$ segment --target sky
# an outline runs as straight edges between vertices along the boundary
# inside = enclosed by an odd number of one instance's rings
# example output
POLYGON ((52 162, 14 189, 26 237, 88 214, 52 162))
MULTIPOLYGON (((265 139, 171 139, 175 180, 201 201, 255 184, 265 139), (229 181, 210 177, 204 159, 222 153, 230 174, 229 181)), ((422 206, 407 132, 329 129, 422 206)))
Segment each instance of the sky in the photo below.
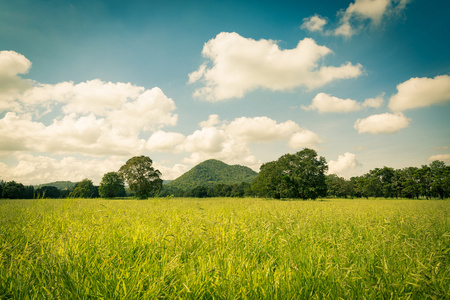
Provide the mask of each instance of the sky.
POLYGON ((311 148, 328 161, 329 173, 348 178, 361 175, 377 167, 419 167, 437 159, 450 163, 450 40, 448 31, 450 7, 446 1, 404 0, 241 1, 197 1, 15 0, 0 0, 0 180, 14 180, 28 185, 67 180, 76 182, 88 177, 97 185, 105 173, 118 170, 129 158, 139 155, 149 156, 165 180, 175 179, 202 161, 214 158, 229 164, 245 165, 258 172, 263 163, 276 160, 282 155, 311 148))

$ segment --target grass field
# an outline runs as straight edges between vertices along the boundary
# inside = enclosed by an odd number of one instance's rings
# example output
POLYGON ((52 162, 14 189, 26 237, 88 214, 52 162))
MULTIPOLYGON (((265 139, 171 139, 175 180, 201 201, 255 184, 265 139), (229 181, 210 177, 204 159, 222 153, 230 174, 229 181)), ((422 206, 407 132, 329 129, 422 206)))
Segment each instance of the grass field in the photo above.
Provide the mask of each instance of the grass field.
POLYGON ((278 299, 450 299, 450 201, 374 200, 281 201, 257 199, 173 199, 127 200, 72 199, 56 200, 0 200, 0 299, 278 299))

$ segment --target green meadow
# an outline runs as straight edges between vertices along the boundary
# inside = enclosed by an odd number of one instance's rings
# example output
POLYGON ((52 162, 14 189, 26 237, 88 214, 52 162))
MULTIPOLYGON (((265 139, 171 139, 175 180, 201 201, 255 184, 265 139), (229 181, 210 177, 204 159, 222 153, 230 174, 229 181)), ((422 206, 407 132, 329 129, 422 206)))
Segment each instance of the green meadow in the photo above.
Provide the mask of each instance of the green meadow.
POLYGON ((69 199, 51 200, 0 200, 0 299, 450 299, 450 201, 426 200, 377 200, 345 199, 314 201, 281 201, 247 198, 217 198, 205 199, 175 198, 159 198, 144 200, 69 199))

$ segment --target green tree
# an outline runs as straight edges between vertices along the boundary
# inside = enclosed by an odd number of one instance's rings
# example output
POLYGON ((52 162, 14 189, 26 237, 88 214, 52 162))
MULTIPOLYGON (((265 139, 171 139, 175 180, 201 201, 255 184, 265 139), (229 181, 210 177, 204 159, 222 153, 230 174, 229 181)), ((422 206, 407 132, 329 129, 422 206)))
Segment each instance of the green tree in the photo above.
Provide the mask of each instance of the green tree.
POLYGON ((320 197, 326 196, 327 188, 325 180, 325 173, 328 168, 324 157, 317 157, 317 151, 307 148, 295 154, 285 154, 276 161, 267 163, 261 166, 260 173, 253 184, 253 188, 256 193, 261 196, 277 198, 290 198, 313 199, 320 197))
POLYGON ((40 198, 58 198, 61 196, 61 192, 57 187, 53 186, 42 186, 36 190, 36 196, 40 198))
POLYGON ((125 189, 124 182, 120 175, 116 172, 107 172, 103 177, 99 187, 99 193, 100 197, 105 198, 112 198, 116 197, 125 196, 125 189))
POLYGON ((162 186, 161 172, 159 170, 155 170, 152 165, 153 164, 152 160, 148 157, 144 156, 137 156, 130 159, 119 169, 119 173, 125 180, 128 184, 131 191, 135 192, 137 197, 141 199, 146 199, 149 195, 158 193, 161 190, 162 186))
POLYGON ((69 197, 74 198, 92 198, 96 196, 96 190, 91 180, 86 178, 76 184, 74 188, 69 195, 69 197))
POLYGON ((448 196, 447 194, 449 189, 448 184, 450 177, 450 168, 446 166, 444 162, 436 160, 429 164, 431 175, 431 182, 430 186, 431 190, 431 194, 435 197, 438 197, 439 199, 443 199, 448 196))
POLYGON ((2 196, 3 198, 16 199, 22 199, 24 196, 25 188, 23 184, 22 183, 18 183, 14 181, 11 181, 6 183, 3 187, 2 196))

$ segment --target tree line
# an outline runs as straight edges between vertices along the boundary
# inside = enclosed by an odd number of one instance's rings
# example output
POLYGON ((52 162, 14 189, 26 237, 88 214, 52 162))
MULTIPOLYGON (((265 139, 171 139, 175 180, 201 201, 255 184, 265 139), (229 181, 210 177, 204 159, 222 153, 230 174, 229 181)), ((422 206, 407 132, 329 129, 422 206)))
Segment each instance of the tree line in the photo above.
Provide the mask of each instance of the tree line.
POLYGON ((199 185, 193 188, 185 190, 163 186, 160 171, 153 168, 153 161, 147 156, 137 156, 130 159, 116 172, 109 172, 104 175, 99 186, 94 186, 92 180, 86 179, 79 182, 70 190, 61 190, 52 186, 44 186, 36 189, 32 186, 25 186, 14 181, 6 182, 0 181, 0 194, 2 198, 19 199, 46 198, 94 198, 98 197, 107 198, 134 196, 143 199, 153 196, 198 197, 259 197, 279 199, 316 199, 322 197, 354 198, 369 197, 424 199, 436 198, 443 199, 450 197, 450 167, 441 161, 434 161, 427 165, 397 169, 388 167, 376 168, 363 175, 346 179, 333 174, 326 175, 328 167, 325 158, 318 156, 315 150, 306 148, 294 154, 285 154, 277 160, 263 164, 257 177, 252 183, 243 182, 239 184, 226 184, 220 183, 213 186, 207 186, 199 185), (125 183, 128 183, 128 190, 125 189, 125 183))

